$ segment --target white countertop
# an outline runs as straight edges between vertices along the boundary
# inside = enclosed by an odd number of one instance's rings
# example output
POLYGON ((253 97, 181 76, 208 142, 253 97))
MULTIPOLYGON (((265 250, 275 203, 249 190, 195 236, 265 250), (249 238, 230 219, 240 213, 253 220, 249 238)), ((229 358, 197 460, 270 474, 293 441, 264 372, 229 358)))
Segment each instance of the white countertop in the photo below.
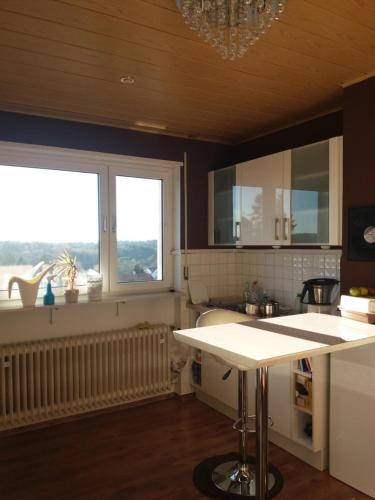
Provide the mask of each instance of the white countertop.
POLYGON ((257 328, 258 321, 252 323, 251 327, 243 324, 234 323, 174 331, 176 340, 221 357, 240 369, 251 369, 283 363, 297 359, 339 351, 375 342, 375 325, 372 325, 335 316, 312 313, 259 320, 270 325, 289 327, 290 331, 282 334, 257 328), (336 340, 343 342, 331 346, 324 337, 319 342, 319 334, 331 337, 334 343, 336 340), (305 333, 305 338, 298 338, 293 335, 293 329, 297 329, 301 333, 305 333))

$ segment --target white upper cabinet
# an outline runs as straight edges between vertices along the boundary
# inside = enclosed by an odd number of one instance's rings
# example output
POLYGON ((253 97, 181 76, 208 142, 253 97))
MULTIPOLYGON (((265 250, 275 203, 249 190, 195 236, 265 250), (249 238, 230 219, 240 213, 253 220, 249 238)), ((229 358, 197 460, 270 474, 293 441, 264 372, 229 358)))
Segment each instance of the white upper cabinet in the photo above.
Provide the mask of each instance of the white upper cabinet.
POLYGON ((291 161, 290 205, 291 209, 291 245, 340 245, 341 239, 341 138, 337 137, 329 140, 298 148, 292 150, 291 161))
POLYGON ((336 137, 328 140, 262 157, 209 173, 209 245, 259 245, 272 246, 295 245, 341 245, 342 179, 342 137, 336 137))
POLYGON ((286 242, 289 237, 288 221, 289 217, 289 209, 288 204, 284 202, 284 194, 285 176, 288 175, 290 160, 290 152, 286 151, 251 160, 237 165, 236 174, 236 192, 237 198, 236 203, 237 241, 238 245, 280 245, 286 242))

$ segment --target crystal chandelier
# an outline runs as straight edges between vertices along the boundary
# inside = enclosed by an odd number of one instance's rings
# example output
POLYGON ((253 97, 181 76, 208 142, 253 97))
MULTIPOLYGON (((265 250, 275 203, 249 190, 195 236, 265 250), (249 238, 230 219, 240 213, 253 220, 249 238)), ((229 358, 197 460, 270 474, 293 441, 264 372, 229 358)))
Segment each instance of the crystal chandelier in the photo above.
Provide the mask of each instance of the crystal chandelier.
POLYGON ((237 57, 242 57, 246 52, 272 24, 279 17, 288 0, 175 0, 186 23, 208 43, 214 47, 223 59, 233 60, 237 57))

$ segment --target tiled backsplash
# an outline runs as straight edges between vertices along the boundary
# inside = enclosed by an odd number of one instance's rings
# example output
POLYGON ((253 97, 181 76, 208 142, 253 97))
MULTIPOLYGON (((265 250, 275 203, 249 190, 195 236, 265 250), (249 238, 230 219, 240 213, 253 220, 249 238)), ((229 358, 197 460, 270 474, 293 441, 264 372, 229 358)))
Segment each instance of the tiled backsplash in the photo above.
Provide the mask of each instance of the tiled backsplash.
MULTIPOLYGON (((302 291, 302 282, 309 278, 322 277, 327 277, 340 279, 340 264, 341 250, 333 250, 244 250, 197 250, 188 252, 189 280, 201 280, 207 287, 209 297, 242 296, 246 283, 257 280, 266 292, 281 303, 291 306, 295 303, 296 294, 302 291)), ((186 283, 183 279, 183 265, 184 255, 176 254, 175 266, 176 276, 176 288, 186 291, 186 283)))

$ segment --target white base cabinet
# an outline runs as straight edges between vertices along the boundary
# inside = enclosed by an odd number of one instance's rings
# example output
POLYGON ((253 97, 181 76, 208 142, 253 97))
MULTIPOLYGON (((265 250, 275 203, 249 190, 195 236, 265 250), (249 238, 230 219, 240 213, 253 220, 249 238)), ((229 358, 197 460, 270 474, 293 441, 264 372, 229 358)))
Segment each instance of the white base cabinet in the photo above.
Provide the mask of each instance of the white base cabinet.
POLYGON ((341 481, 348 484, 375 499, 375 354, 375 346, 370 345, 331 355, 330 423, 330 474, 341 481))
MULTIPOLYGON (((296 392, 295 379, 297 366, 294 362, 274 366, 269 368, 269 413, 274 423, 269 434, 271 441, 320 470, 326 469, 328 465, 328 398, 329 376, 329 356, 313 357, 312 366, 312 404, 311 409, 301 409, 295 404, 296 392), (308 437, 305 430, 306 426, 312 424, 313 435, 308 437)), ((195 387, 197 398, 235 420, 237 417, 238 371, 234 369, 228 379, 222 381, 222 377, 228 368, 216 361, 212 355, 202 352, 201 377, 201 387, 195 387)), ((249 415, 255 414, 255 370, 249 370, 248 378, 249 415)))

